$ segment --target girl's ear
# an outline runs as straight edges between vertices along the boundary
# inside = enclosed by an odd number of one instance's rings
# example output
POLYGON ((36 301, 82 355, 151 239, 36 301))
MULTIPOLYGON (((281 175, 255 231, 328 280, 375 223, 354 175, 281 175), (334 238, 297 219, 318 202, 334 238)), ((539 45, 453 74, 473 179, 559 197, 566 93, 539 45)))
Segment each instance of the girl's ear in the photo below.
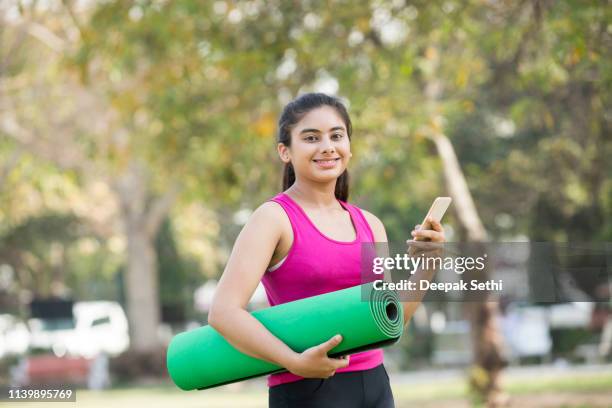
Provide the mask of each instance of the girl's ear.
POLYGON ((288 147, 282 143, 278 143, 277 147, 277 151, 279 155, 279 156, 284 163, 289 163, 291 160, 290 152, 288 147))

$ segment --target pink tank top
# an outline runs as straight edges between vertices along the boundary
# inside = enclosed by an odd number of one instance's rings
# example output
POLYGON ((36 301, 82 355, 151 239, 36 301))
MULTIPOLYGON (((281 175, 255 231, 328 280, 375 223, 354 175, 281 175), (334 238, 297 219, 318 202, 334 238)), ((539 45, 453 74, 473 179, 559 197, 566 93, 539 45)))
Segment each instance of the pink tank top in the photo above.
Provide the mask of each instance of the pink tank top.
MULTIPOLYGON (((267 271, 262 279, 270 305, 272 306, 300 299, 343 289, 361 284, 360 272, 361 262, 361 242, 375 242, 373 234, 367 222, 359 208, 339 200, 343 208, 349 212, 356 234, 355 240, 350 242, 337 241, 322 234, 311 221, 301 207, 286 194, 281 193, 270 200, 281 205, 290 220, 293 232, 293 243, 286 257, 280 266, 272 271, 267 271)), ((350 355, 349 366, 335 371, 340 372, 358 371, 373 368, 383 363, 383 349, 376 349, 350 355)), ((288 372, 269 375, 267 383, 270 387, 284 383, 297 381, 304 378, 288 372)))

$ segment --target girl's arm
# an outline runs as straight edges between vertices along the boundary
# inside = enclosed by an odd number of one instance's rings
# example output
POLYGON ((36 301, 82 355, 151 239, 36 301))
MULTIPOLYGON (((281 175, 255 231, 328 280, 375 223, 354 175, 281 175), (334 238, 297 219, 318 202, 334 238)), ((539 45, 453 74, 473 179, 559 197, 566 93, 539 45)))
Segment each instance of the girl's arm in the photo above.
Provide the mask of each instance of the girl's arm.
POLYGON ((300 353, 295 352, 273 334, 245 309, 268 266, 283 230, 289 222, 279 205, 270 201, 259 207, 253 214, 238 236, 225 269, 215 293, 209 314, 208 323, 214 328, 234 347, 245 354, 279 365, 300 376, 323 378, 333 375, 336 369, 348 365, 348 359, 329 359, 326 353, 341 342, 341 338, 336 336, 326 342, 300 353))

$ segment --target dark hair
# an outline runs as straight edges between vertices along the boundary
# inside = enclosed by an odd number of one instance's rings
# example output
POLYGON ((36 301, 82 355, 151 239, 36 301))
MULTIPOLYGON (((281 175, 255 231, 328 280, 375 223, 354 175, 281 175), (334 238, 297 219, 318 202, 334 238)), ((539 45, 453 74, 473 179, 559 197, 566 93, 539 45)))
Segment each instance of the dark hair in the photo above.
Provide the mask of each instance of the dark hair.
MULTIPOLYGON (((321 93, 305 93, 286 105, 280 117, 278 124, 278 131, 277 142, 289 147, 291 142, 291 131, 296 124, 309 112, 314 109, 324 106, 329 106, 335 109, 343 120, 350 140, 352 132, 352 125, 349 115, 345 106, 338 98, 321 93)), ((347 169, 337 178, 335 189, 335 197, 342 201, 347 201, 349 193, 349 175, 347 169)), ((282 185, 283 191, 289 188, 295 181, 295 173, 291 163, 286 163, 284 168, 282 185)))

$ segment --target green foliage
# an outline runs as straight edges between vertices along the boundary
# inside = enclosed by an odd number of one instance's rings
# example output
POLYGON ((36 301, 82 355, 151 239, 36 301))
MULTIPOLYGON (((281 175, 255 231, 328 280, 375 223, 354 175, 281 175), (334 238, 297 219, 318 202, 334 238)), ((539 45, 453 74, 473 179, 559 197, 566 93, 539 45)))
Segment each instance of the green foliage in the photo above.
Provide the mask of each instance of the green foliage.
POLYGON ((33 217, 26 220, 21 224, 16 226, 9 232, 5 233, 2 239, 2 246, 4 250, 29 248, 33 252, 45 252, 45 248, 47 247, 54 241, 62 243, 68 243, 74 241, 80 234, 80 225, 76 217, 71 214, 46 214, 38 217, 33 217))
POLYGON ((82 233, 78 220, 72 214, 55 214, 51 213, 29 218, 5 232, 0 238, 0 264, 9 265, 14 272, 13 276, 17 283, 16 288, 24 286, 43 295, 49 295, 49 290, 53 282, 53 276, 63 269, 63 255, 65 247, 73 243, 82 233))
MULTIPOLYGON (((609 113, 611 82, 609 8, 602 2, 481 2, 477 1, 355 2, 208 2, 182 0, 167 2, 139 1, 104 1, 79 16, 80 37, 62 54, 62 64, 35 65, 43 47, 30 37, 2 75, 38 78, 42 70, 49 89, 71 89, 75 77, 100 100, 99 108, 110 117, 102 132, 87 128, 70 129, 105 176, 117 176, 133 158, 145 161, 153 177, 147 187, 152 196, 162 193, 177 179, 185 188, 177 209, 197 200, 216 213, 221 229, 215 243, 222 253, 239 231, 232 215, 241 208, 253 209, 279 191, 281 166, 275 151, 275 123, 283 104, 299 93, 326 83, 348 102, 354 125, 351 200, 382 218, 391 241, 403 241, 437 195, 446 195, 439 159, 422 129, 431 128, 434 115, 444 118, 442 129, 452 141, 487 229, 496 239, 509 239, 521 234, 536 240, 610 240, 612 236, 612 179, 609 113), (399 27, 399 36, 387 36, 384 27, 399 27)), ((31 191, 43 188, 46 180, 66 172, 31 160, 29 154, 7 179, 0 232, 24 218, 17 204, 31 191)), ((45 130, 46 111, 63 98, 59 92, 21 109, 23 117, 45 130)), ((161 249, 170 264, 181 265, 181 252, 167 235, 161 249)), ((51 14, 42 23, 57 28, 70 19, 51 14)), ((91 176, 75 171, 73 187, 80 190, 91 176)), ((9 155, 19 143, 0 140, 0 153, 9 155)), ((93 271, 94 258, 80 258, 79 270, 93 271)), ((114 255, 106 271, 116 269, 118 255, 114 255)), ((7 30, 7 39, 15 38, 15 30, 7 30)), ((456 226, 451 212, 445 220, 456 226)), ((21 102, 21 93, 11 96, 21 102)))
POLYGON ((180 253, 175 238, 175 233, 170 219, 168 217, 162 224, 156 238, 155 245, 157 256, 157 263, 159 277, 160 301, 162 305, 180 306, 187 310, 189 310, 193 304, 193 291, 201 282, 202 276, 199 265, 191 258, 180 253))

